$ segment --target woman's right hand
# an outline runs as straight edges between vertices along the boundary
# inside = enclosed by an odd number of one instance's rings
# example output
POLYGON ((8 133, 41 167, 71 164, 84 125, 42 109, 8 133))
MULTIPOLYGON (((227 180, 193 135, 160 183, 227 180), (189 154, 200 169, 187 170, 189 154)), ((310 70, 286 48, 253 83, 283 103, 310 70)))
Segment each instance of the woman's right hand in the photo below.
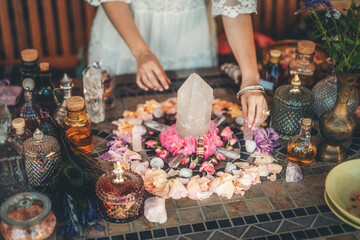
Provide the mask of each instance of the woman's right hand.
POLYGON ((150 89, 162 91, 169 88, 169 84, 172 82, 168 78, 162 66, 156 56, 150 51, 146 51, 137 57, 137 71, 136 82, 138 86, 142 89, 146 90, 146 91, 150 89))

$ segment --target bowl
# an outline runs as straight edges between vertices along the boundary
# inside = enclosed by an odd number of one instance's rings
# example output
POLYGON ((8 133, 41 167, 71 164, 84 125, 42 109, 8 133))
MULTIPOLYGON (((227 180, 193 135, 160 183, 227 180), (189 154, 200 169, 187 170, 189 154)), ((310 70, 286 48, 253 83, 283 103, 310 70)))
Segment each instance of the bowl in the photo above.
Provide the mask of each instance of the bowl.
POLYGON ((325 183, 325 188, 327 192, 328 196, 332 202, 340 212, 350 219, 360 225, 360 218, 359 214, 360 212, 358 208, 357 213, 351 209, 351 205, 359 205, 360 209, 360 200, 354 199, 354 204, 350 204, 352 195, 356 194, 359 195, 360 193, 360 159, 355 160, 351 160, 340 164, 332 169, 327 176, 325 183), (350 208, 352 211, 348 211, 349 206, 350 208))

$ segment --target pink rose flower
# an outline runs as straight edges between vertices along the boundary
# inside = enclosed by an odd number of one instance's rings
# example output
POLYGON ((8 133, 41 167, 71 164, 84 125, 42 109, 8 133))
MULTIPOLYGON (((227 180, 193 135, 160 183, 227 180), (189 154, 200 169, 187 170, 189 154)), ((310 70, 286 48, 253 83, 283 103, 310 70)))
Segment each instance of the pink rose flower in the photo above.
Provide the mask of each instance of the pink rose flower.
POLYGON ((213 164, 209 162, 203 162, 203 163, 199 170, 201 171, 199 172, 205 171, 208 175, 212 175, 216 172, 215 171, 213 164))
POLYGON ((190 159, 190 157, 188 156, 184 156, 186 157, 183 157, 181 161, 181 165, 187 165, 189 163, 190 159))
POLYGON ((192 161, 189 166, 190 169, 194 169, 196 166, 196 162, 192 161))
POLYGON ((158 142, 154 140, 149 140, 145 143, 148 148, 156 148, 158 144, 158 142))
POLYGON ((230 128, 229 126, 228 126, 224 128, 221 133, 220 136, 224 138, 222 139, 226 140, 224 141, 232 139, 232 136, 233 132, 230 128))
POLYGON ((164 160, 167 160, 168 154, 169 156, 168 150, 167 152, 164 148, 162 151, 156 153, 156 156, 159 157, 164 160))
POLYGON ((217 153, 216 156, 217 160, 221 161, 225 161, 226 160, 226 156, 221 153, 217 153))

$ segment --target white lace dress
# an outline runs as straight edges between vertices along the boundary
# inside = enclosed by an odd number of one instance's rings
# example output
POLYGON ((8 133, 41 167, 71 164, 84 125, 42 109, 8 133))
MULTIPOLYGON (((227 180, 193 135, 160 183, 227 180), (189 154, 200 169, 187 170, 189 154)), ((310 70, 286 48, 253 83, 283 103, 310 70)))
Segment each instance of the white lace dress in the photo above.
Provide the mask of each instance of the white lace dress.
MULTIPOLYGON (((217 48, 215 36, 215 25, 212 16, 223 15, 231 17, 235 17, 239 14, 256 12, 256 0, 211 0, 168 0, 116 0, 128 3, 135 23, 140 33, 152 51, 157 57, 165 70, 169 70, 193 68, 208 67, 213 66, 217 64, 217 48)), ((101 61, 103 65, 112 69, 116 74, 135 73, 137 69, 137 64, 135 59, 129 49, 107 17, 101 5, 97 11, 92 27, 89 48, 89 63, 96 61, 101 61)), ((117 1, 115 0, 85 0, 92 5, 97 6, 106 1, 117 1)))

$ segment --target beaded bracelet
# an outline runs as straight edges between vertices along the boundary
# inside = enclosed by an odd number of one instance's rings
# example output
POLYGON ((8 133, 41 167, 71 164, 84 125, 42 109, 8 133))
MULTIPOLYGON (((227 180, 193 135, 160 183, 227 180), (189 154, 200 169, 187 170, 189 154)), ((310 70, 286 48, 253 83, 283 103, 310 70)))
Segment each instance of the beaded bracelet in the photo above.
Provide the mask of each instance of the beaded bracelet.
POLYGON ((239 99, 241 96, 242 95, 249 92, 260 92, 264 94, 265 94, 265 90, 262 86, 258 85, 251 85, 253 86, 248 86, 243 88, 238 91, 237 95, 237 99, 239 99))

